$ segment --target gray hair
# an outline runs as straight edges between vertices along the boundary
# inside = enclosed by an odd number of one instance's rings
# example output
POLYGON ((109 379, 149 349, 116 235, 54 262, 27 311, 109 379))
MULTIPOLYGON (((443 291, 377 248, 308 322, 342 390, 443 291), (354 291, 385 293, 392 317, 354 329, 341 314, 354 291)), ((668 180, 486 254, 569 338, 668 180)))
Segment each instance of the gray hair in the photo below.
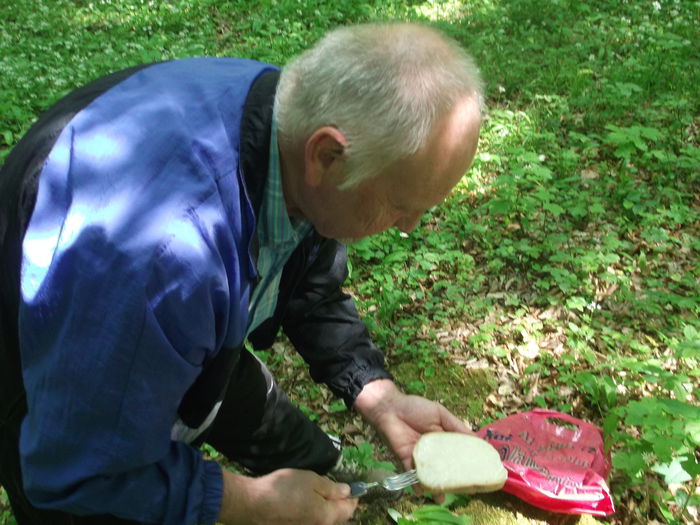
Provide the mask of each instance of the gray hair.
POLYGON ((364 180, 375 176, 392 163, 419 150, 440 118, 463 96, 475 96, 483 109, 483 89, 479 71, 472 58, 454 41, 435 30, 422 25, 405 23, 355 25, 334 30, 283 68, 275 100, 279 140, 292 144, 307 140, 314 131, 324 126, 336 126, 346 139, 346 177, 339 187, 343 189, 354 187, 364 180))

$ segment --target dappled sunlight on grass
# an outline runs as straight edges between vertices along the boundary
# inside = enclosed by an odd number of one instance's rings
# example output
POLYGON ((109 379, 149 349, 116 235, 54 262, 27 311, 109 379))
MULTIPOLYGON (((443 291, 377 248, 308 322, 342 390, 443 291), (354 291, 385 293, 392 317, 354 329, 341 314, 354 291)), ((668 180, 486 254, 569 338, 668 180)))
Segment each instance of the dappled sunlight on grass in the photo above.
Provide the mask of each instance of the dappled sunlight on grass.
POLYGON ((487 198, 493 195, 498 175, 503 172, 505 162, 515 147, 525 142, 534 132, 533 124, 526 112, 494 107, 488 110, 485 116, 479 141, 478 151, 471 169, 455 188, 455 192, 487 198))
POLYGON ((468 8, 462 0, 449 0, 443 1, 427 0, 421 4, 413 6, 413 8, 416 14, 432 21, 453 21, 465 15, 468 8))
MULTIPOLYGON (((665 15, 675 31, 688 33, 688 19, 674 23, 661 11, 646 13, 631 5, 622 17, 582 5, 580 17, 563 21, 561 13, 531 10, 532 1, 499 4, 487 17, 475 10, 468 29, 458 35, 479 58, 488 84, 489 107, 475 164, 444 205, 423 221, 420 230, 401 242, 390 236, 357 254, 359 260, 374 261, 389 270, 392 280, 357 273, 352 280, 368 308, 371 326, 397 363, 408 357, 430 368, 435 353, 466 368, 489 368, 499 381, 484 410, 492 418, 540 405, 572 412, 605 427, 609 440, 634 451, 617 456, 614 485, 622 515, 654 511, 637 509, 635 501, 647 489, 661 508, 681 510, 637 459, 657 457, 651 441, 628 439, 647 431, 687 452, 694 442, 689 430, 659 432, 653 423, 634 427, 634 399, 666 398, 698 406, 697 374, 698 314, 698 226, 700 207, 692 187, 698 184, 698 119, 687 112, 693 80, 676 78, 674 89, 650 64, 660 64, 651 36, 651 20, 665 15), (628 16, 634 17, 650 32, 630 34, 628 16), (633 44, 648 63, 631 51, 633 44), (374 289, 362 279, 374 279, 374 289), (441 248, 438 262, 432 255, 441 248)), ((669 64, 689 56, 688 38, 666 35, 661 38, 679 54, 669 64)), ((683 428, 693 417, 676 414, 675 428, 683 428)), ((670 462, 664 453, 651 461, 670 462)))

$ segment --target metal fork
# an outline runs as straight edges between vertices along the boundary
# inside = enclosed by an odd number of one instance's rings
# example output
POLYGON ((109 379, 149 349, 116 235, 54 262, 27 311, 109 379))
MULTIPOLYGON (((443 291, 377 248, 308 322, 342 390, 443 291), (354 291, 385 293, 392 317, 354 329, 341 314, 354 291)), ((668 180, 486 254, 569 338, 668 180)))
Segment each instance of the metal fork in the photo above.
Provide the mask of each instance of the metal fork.
POLYGON ((391 491, 396 491, 401 490, 418 482, 418 480, 415 469, 413 469, 403 473, 387 477, 384 480, 375 482, 365 482, 359 481, 349 483, 351 490, 350 496, 355 498, 365 495, 371 487, 381 486, 385 489, 391 491))

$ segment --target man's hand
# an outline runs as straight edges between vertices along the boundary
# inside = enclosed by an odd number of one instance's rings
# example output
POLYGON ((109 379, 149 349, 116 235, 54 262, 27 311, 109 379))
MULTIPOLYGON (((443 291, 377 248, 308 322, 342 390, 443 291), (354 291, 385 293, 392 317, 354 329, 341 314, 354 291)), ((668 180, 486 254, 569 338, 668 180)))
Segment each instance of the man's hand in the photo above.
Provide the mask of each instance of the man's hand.
POLYGON ((301 525, 334 525, 343 523, 350 519, 358 503, 357 499, 349 497, 350 489, 347 484, 339 484, 309 471, 286 469, 278 470, 258 478, 253 478, 237 475, 222 468, 224 480, 224 492, 219 521, 226 525, 274 525, 278 524, 301 525))
POLYGON ((445 431, 471 433, 465 424, 440 404, 418 396, 404 394, 398 390, 392 381, 384 379, 371 382, 366 385, 357 398, 354 406, 364 419, 374 426, 385 439, 406 470, 413 468, 412 452, 417 441, 424 432, 445 431))

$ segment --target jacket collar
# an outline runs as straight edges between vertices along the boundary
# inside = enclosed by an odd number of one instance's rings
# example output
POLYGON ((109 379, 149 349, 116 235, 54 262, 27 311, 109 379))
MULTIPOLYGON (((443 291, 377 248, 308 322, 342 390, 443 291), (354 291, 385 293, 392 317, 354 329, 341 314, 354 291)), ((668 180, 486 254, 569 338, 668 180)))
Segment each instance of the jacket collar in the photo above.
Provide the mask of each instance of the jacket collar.
POLYGON ((254 82, 245 101, 241 126, 241 138, 239 166, 242 172, 248 196, 257 217, 262 201, 265 182, 268 173, 269 163, 270 134, 271 130, 274 99, 280 74, 279 70, 264 72, 254 82))

